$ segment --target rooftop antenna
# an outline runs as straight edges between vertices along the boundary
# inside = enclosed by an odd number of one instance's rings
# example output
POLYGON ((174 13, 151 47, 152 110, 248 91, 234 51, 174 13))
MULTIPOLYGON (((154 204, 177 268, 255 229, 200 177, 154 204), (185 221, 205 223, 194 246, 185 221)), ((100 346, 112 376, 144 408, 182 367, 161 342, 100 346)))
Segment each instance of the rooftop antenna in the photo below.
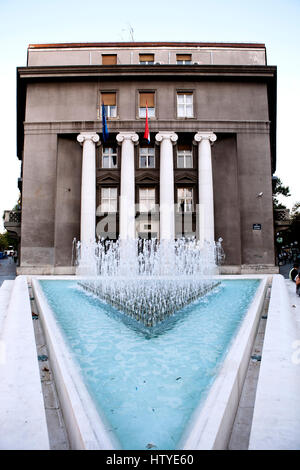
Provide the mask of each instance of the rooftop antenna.
POLYGON ((125 40, 124 39, 123 32, 126 33, 124 32, 129 32, 130 38, 133 43, 134 41, 134 31, 132 27, 128 22, 127 25, 128 23, 128 28, 123 28, 121 29, 121 33, 118 35, 121 37, 121 41, 125 40))
POLYGON ((132 42, 134 42, 134 35, 133 37, 134 31, 131 25, 128 23, 129 28, 129 32, 131 39, 132 42))

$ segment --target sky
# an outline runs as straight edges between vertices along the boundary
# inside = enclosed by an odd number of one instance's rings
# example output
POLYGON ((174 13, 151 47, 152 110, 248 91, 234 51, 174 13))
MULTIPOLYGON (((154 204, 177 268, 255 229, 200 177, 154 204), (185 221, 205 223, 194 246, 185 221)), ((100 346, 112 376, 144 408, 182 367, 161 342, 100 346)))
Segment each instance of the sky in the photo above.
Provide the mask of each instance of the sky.
POLYGON ((281 201, 290 209, 296 201, 300 201, 300 148, 298 144, 300 97, 300 0, 212 0, 208 1, 198 0, 151 0, 151 2, 134 0, 116 0, 112 2, 105 0, 0 0, 0 234, 3 230, 2 214, 5 209, 12 209, 17 202, 19 194, 16 181, 20 175, 20 163, 16 155, 16 66, 26 66, 27 52, 27 45, 34 43, 77 42, 103 42, 138 41, 249 42, 265 43, 267 50, 267 65, 276 65, 278 74, 277 95, 277 168, 275 173, 290 190, 291 196, 281 201))

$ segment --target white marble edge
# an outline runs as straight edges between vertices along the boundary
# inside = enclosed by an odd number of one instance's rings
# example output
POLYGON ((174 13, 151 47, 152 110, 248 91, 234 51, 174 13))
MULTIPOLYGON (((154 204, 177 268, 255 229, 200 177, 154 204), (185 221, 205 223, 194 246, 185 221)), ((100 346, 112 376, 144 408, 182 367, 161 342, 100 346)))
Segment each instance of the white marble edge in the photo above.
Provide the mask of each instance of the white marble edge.
POLYGON ((230 279, 260 279, 261 282, 235 338, 215 379, 204 402, 196 409, 182 437, 179 448, 185 450, 189 449, 198 450, 222 450, 227 448, 230 435, 244 381, 248 366, 250 356, 258 325, 265 297, 269 275, 222 275, 215 278, 230 279))
POLYGON ((268 316, 262 353, 262 358, 258 380, 254 411, 249 443, 249 450, 300 450, 300 334, 299 311, 300 302, 295 293, 294 303, 288 292, 286 282, 282 275, 274 275, 273 284, 268 312, 268 316))
POLYGON ((74 276, 39 276, 31 279, 35 299, 37 304, 45 335, 51 364, 54 373, 56 385, 66 426, 72 449, 81 450, 110 450, 120 448, 117 439, 113 434, 109 435, 105 428, 104 419, 96 408, 92 399, 83 381, 79 368, 75 362, 51 310, 38 282, 41 279, 54 279, 75 280, 74 276))
POLYGON ((50 446, 38 361, 28 288, 26 276, 17 276, 9 293, 10 297, 6 299, 6 311, 1 330, 1 343, 3 347, 2 352, 3 356, 0 362, 0 448, 6 450, 49 450, 50 446))

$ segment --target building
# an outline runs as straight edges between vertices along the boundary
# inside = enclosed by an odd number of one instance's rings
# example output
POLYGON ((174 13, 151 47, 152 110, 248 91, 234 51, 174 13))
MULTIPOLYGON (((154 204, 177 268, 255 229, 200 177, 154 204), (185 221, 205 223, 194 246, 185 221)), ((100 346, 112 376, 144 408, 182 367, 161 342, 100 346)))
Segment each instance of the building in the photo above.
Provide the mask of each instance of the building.
POLYGON ((185 43, 122 43, 56 44, 28 45, 27 66, 17 68, 17 153, 22 162, 20 186, 22 193, 21 253, 19 273, 71 273, 72 239, 90 240, 96 234, 101 237, 116 238, 152 237, 165 238, 193 236, 208 240, 222 238, 226 258, 223 273, 275 272, 272 196, 272 177, 276 164, 276 67, 267 65, 265 44, 185 43), (109 135, 105 142, 102 125, 102 102, 104 106, 109 135), (146 108, 150 131, 150 144, 144 139, 146 108))

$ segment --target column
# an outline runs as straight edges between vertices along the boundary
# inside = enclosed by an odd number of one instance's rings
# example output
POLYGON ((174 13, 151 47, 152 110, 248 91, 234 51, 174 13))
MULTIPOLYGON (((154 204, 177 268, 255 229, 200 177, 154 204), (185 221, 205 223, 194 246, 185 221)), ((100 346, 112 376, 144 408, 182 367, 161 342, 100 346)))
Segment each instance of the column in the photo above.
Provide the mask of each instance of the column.
POLYGON ((82 174, 81 197, 81 219, 80 238, 82 244, 87 244, 95 241, 96 198, 96 143, 99 142, 99 135, 93 132, 85 132, 77 135, 77 141, 83 146, 82 161, 82 174))
POLYGON ((158 143, 160 143, 160 240, 174 240, 175 236, 174 200, 174 179, 173 156, 173 144, 175 144, 178 138, 176 133, 168 131, 162 131, 157 134, 155 138, 158 143))
POLYGON ((194 138, 198 145, 198 176, 199 198, 198 214, 199 234, 199 239, 202 246, 205 241, 214 242, 214 211, 213 188, 212 163, 211 158, 211 144, 216 141, 216 135, 211 132, 199 132, 195 134, 194 138))
POLYGON ((116 138, 119 144, 121 144, 121 184, 120 199, 119 222, 119 231, 121 240, 133 240, 136 238, 135 221, 135 176, 134 153, 134 146, 138 141, 139 138, 137 134, 132 132, 120 132, 116 138))

